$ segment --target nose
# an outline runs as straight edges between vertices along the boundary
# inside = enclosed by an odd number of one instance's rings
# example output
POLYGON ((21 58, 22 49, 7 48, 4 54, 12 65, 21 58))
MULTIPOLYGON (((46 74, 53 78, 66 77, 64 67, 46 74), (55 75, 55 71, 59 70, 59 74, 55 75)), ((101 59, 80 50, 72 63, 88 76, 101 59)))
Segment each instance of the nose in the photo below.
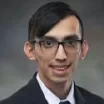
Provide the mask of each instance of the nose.
POLYGON ((55 58, 57 60, 61 61, 65 61, 67 58, 67 56, 64 49, 62 45, 59 45, 59 46, 56 53, 55 58))

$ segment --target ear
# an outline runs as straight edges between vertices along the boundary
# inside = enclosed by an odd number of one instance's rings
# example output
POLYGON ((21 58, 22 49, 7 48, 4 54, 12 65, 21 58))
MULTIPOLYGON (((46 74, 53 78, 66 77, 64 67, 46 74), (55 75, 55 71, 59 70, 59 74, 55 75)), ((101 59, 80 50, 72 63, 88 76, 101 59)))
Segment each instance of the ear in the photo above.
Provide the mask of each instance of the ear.
POLYGON ((80 57, 81 60, 85 60, 83 59, 85 58, 87 54, 89 49, 88 44, 86 40, 84 40, 82 44, 81 52, 80 57))
POLYGON ((35 55, 35 51, 33 47, 32 46, 29 41, 26 41, 24 45, 24 51, 27 57, 31 60, 35 60, 36 59, 35 55))

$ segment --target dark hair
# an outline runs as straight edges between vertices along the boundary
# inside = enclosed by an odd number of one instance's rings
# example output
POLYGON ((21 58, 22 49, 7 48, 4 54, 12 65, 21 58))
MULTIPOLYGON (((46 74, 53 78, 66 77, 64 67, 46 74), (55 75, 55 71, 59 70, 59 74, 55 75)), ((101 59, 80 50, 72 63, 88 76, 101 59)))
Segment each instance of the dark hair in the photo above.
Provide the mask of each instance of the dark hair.
POLYGON ((71 15, 74 15, 79 21, 80 27, 82 38, 83 41, 83 24, 81 20, 76 11, 72 10, 70 6, 62 2, 58 1, 54 2, 51 2, 44 5, 37 10, 32 16, 29 22, 28 31, 28 40, 30 41, 34 40, 35 37, 39 37, 38 38, 42 37, 55 25, 61 20, 71 15))

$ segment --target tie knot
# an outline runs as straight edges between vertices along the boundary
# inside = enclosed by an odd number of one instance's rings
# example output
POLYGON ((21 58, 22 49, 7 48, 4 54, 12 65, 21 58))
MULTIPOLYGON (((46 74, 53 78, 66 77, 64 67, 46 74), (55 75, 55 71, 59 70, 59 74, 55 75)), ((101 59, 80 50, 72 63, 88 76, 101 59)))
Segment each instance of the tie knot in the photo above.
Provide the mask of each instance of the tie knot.
POLYGON ((63 101, 65 102, 61 102, 58 104, 72 104, 68 101, 63 101))

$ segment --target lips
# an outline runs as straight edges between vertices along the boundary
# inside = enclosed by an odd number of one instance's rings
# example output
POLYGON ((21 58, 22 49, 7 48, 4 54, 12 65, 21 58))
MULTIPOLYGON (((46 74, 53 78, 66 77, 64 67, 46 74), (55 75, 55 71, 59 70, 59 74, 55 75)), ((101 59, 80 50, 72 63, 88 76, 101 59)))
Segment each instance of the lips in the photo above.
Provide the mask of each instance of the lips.
POLYGON ((60 71, 64 71, 68 69, 69 67, 70 66, 71 66, 71 64, 69 65, 51 65, 51 67, 55 70, 60 71))

